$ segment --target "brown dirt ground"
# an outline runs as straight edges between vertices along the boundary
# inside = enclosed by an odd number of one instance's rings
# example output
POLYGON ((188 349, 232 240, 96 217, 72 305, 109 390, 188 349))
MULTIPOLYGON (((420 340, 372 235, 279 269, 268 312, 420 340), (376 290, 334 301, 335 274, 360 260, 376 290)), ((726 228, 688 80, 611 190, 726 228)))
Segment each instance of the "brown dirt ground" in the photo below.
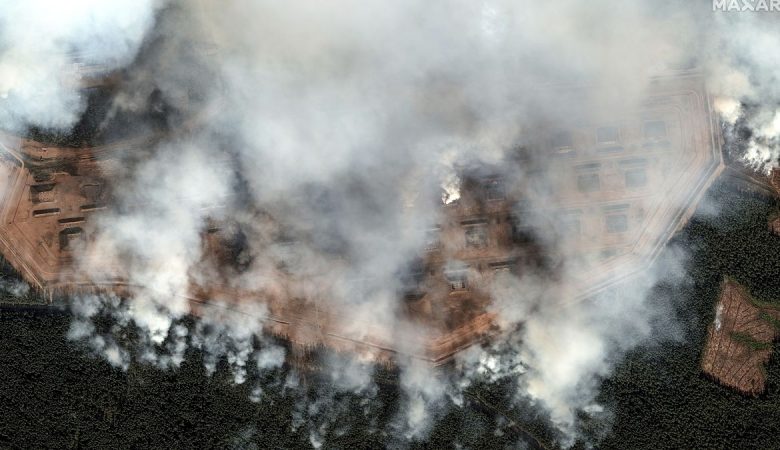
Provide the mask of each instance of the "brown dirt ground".
POLYGON ((770 231, 779 236, 780 236, 780 217, 777 217, 769 223, 769 225, 770 231))
POLYGON ((780 168, 774 168, 770 176, 770 183, 776 191, 778 196, 780 196, 780 168))
MULTIPOLYGON (((96 218, 112 205, 114 179, 120 174, 121 154, 131 150, 143 151, 162 136, 148 136, 95 148, 61 148, 0 133, 0 206, 0 252, 36 288, 53 298, 54 294, 96 290, 131 291, 139 286, 129 286, 121 256, 109 245, 103 245, 96 218)), ((512 224, 518 194, 525 196, 526 187, 516 186, 489 196, 486 181, 495 182, 502 170, 486 167, 463 172, 461 200, 444 207, 436 238, 441 244, 421 255, 424 279, 408 285, 410 291, 425 293, 404 301, 407 316, 431 331, 425 338, 425 358, 439 362, 495 332, 493 316, 486 308, 490 300, 490 281, 498 270, 520 272, 526 266, 533 271, 549 262, 538 257, 544 246, 516 245, 512 224), (463 261, 464 267, 450 271, 450 261, 463 261)), ((585 244, 572 247, 572 252, 608 250, 626 258, 601 258, 575 279, 563 297, 580 300, 588 294, 603 289, 652 260, 677 226, 691 215, 701 194, 723 168, 718 148, 712 147, 706 136, 712 132, 699 79, 683 77, 652 95, 668 107, 654 106, 649 110, 670 120, 670 138, 682 143, 684 138, 694 143, 690 153, 663 152, 664 164, 647 167, 653 177, 668 176, 663 172, 676 161, 691 170, 681 170, 675 185, 680 196, 662 204, 684 204, 688 209, 681 212, 664 206, 655 214, 640 212, 633 233, 596 234, 579 240, 585 244), (678 106, 688 111, 684 121, 676 115, 678 106), (633 254, 619 253, 630 247, 635 249, 633 254)), ((245 292, 230 292, 231 270, 225 259, 231 256, 232 248, 221 248, 217 224, 210 242, 204 242, 203 268, 210 269, 207 286, 195 280, 186 297, 198 305, 211 301, 253 313, 258 299, 263 299, 267 318, 275 332, 303 346, 360 344, 372 351, 389 352, 421 347, 405 342, 418 335, 380 326, 369 318, 346 322, 348 315, 326 300, 333 280, 326 272, 311 279, 300 279, 267 269, 269 282, 245 292)), ((563 201, 555 209, 593 203, 593 212, 586 219, 594 230, 604 228, 602 212, 595 204, 639 201, 634 197, 655 198, 654 190, 632 191, 628 198, 617 184, 595 197, 567 188, 556 194, 563 201)), ((644 139, 636 126, 625 134, 627 156, 639 148, 644 139)), ((182 135, 219 111, 220 104, 195 116, 182 127, 182 135)), ((560 170, 569 170, 570 163, 559 159, 560 170)))
POLYGON ((780 335, 780 331, 765 317, 761 317, 763 312, 775 319, 780 318, 780 311, 757 307, 751 302, 751 298, 746 289, 734 281, 726 280, 722 286, 716 312, 716 319, 709 328, 701 365, 703 371, 723 384, 745 394, 758 395, 764 391, 766 379, 764 366, 771 356, 772 350, 771 343, 780 335), (735 334, 749 337, 757 343, 766 344, 766 348, 752 348, 740 340, 735 334))

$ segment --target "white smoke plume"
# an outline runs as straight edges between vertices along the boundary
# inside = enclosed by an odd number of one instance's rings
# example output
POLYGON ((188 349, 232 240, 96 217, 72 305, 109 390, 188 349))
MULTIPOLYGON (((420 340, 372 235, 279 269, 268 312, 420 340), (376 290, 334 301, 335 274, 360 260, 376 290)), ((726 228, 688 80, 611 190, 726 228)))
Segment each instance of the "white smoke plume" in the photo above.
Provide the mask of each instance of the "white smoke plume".
POLYGON ((30 286, 25 282, 21 280, 15 279, 11 279, 0 276, 0 294, 5 295, 9 295, 13 298, 19 298, 27 296, 30 292, 30 286))
POLYGON ((778 86, 778 72, 780 65, 777 58, 771 57, 780 42, 780 35, 777 30, 778 21, 777 14, 716 14, 714 39, 717 45, 708 56, 709 81, 713 92, 719 96, 716 106, 728 128, 727 133, 736 133, 739 128, 751 131, 745 147, 738 156, 746 165, 766 175, 774 168, 780 167, 780 90, 778 86))
POLYGON ((67 128, 76 123, 85 105, 77 84, 80 78, 96 73, 104 73, 124 66, 133 59, 154 20, 155 12, 163 2, 155 0, 123 0, 108 2, 93 0, 78 0, 63 2, 44 0, 32 0, 21 2, 5 2, 0 8, 0 122, 5 130, 20 131, 30 124, 45 128, 67 128))
MULTIPOLYGON (((31 126, 68 128, 77 120, 84 101, 76 84, 63 79, 77 59, 111 69, 130 64, 124 89, 117 94, 113 111, 144 109, 154 90, 179 114, 195 116, 193 128, 179 126, 166 140, 136 155, 125 155, 116 179, 118 208, 100 217, 99 238, 80 263, 97 280, 119 262, 130 283, 130 302, 94 297, 75 298, 71 338, 83 341, 118 367, 127 367, 129 352, 92 324, 102 307, 120 324, 134 323, 143 333, 141 358, 162 367, 177 367, 190 344, 204 351, 208 371, 226 356, 238 384, 246 381, 249 364, 268 370, 282 365, 283 350, 263 342, 265 309, 205 316, 191 332, 178 321, 191 312, 187 299, 192 280, 272 293, 284 290, 275 274, 280 261, 295 274, 319 274, 324 281, 308 292, 326 300, 348 333, 359 338, 369 333, 391 342, 402 335, 406 353, 418 354, 427 333, 402 316, 398 275, 426 241, 425 232, 437 224, 439 204, 453 202, 461 195, 457 166, 475 161, 498 165, 542 123, 569 123, 574 116, 609 117, 640 104, 651 77, 696 62, 705 72, 723 119, 734 124, 743 116, 743 104, 758 105, 760 112, 747 121, 754 137, 744 160, 763 171, 777 162, 777 59, 768 57, 780 39, 774 15, 713 13, 708 2, 547 2, 494 0, 441 2, 352 0, 287 2, 194 0, 175 2, 24 2, 0 7, 0 124, 9 131, 31 126), (237 258, 242 270, 202 266, 201 238, 211 220, 231 222, 248 241, 237 258), (564 83, 591 85, 595 95, 572 104, 552 87, 564 83), (279 246, 277 237, 290 234, 293 245, 279 246), (57 6, 60 15, 40 14, 57 6), (54 30, 41 37, 34 29, 54 30)), ((597 411, 598 382, 626 350, 653 339, 653 325, 667 311, 646 301, 651 286, 670 274, 658 269, 626 283, 616 298, 598 298, 566 308, 559 305, 571 291, 566 274, 556 281, 534 273, 494 286, 493 304, 503 330, 519 328, 486 350, 473 349, 460 357, 461 374, 445 379, 417 360, 399 358, 404 397, 396 431, 409 439, 423 438, 441 404, 459 401, 459 390, 477 376, 519 375, 518 396, 532 399, 548 411, 570 444, 576 432, 575 411, 597 411)), ((371 364, 326 362, 339 390, 372 394, 371 364)), ((300 420, 312 422, 311 445, 320 446, 333 400, 325 397, 301 405, 300 420)), ((552 254, 565 254, 541 217, 530 220, 552 254)), ((672 251, 666 267, 683 267, 684 256, 672 251)), ((578 271, 581 261, 562 261, 565 271, 578 271)), ((510 184, 524 178, 523 168, 508 174, 510 184)))

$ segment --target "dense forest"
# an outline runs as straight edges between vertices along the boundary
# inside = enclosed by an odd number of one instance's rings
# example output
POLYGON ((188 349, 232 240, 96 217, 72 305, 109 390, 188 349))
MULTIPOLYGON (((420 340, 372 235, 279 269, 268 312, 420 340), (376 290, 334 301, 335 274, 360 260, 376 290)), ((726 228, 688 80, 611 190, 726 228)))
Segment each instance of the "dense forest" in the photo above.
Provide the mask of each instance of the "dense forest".
MULTIPOLYGON (((201 353, 190 349, 183 364, 177 370, 161 370, 147 364, 132 363, 127 371, 113 368, 104 360, 90 356, 65 339, 69 324, 68 314, 63 309, 26 309, 4 310, 0 320, 0 374, 3 388, 0 392, 0 448, 312 448, 312 429, 316 430, 325 448, 380 448, 397 443, 393 422, 399 415, 397 372, 379 367, 374 377, 377 389, 366 403, 364 395, 330 392, 328 382, 315 371, 301 369, 292 374, 288 366, 262 375, 250 369, 250 381, 236 386, 226 360, 221 361, 215 374, 207 376, 201 353), (290 388, 290 378, 299 384, 290 388)), ((456 442, 467 448, 515 448, 519 443, 530 441, 533 448, 553 439, 553 434, 541 436, 529 434, 521 424, 551 434, 543 415, 512 403, 512 384, 506 381, 488 386, 475 386, 467 390, 463 406, 444 408, 438 415, 434 428, 424 442, 412 442, 412 448, 449 448, 456 442)))
MULTIPOLYGON (((392 432, 401 401, 397 372, 381 367, 375 372, 376 390, 368 403, 363 396, 332 392, 326 379, 315 370, 281 368, 261 373, 251 366, 248 382, 235 386, 227 361, 222 360, 213 376, 206 373, 201 352, 189 349, 182 365, 176 370, 162 370, 148 364, 132 363, 126 371, 114 368, 65 338, 71 320, 66 310, 28 305, 0 309, 0 448, 310 448, 313 442, 322 442, 324 448, 377 448, 403 445, 392 432)), ((689 250, 687 283, 657 284, 652 301, 671 303, 685 334, 678 340, 658 342, 632 350, 602 384, 599 401, 608 409, 611 419, 606 432, 602 423, 591 423, 583 412, 581 428, 584 439, 575 446, 617 449, 656 448, 780 448, 780 361, 774 356, 768 366, 767 391, 756 398, 746 397, 721 386, 700 374, 699 363, 707 325, 712 321, 719 284, 728 273, 764 300, 780 299, 780 238, 768 234, 766 218, 777 206, 776 202, 723 183, 713 186, 701 211, 671 243, 689 250)), ((465 391, 463 404, 434 411, 436 422, 424 441, 411 441, 411 448, 554 448, 559 442, 544 413, 525 403, 513 401, 514 380, 504 379, 493 383, 477 382, 465 391)), ((6 282, 8 268, 2 267, 6 282)))
POLYGON ((765 393, 755 398, 747 397, 721 386, 702 375, 699 366, 707 328, 714 318, 714 307, 722 278, 728 274, 750 289, 752 295, 768 301, 780 301, 780 237, 769 234, 766 218, 777 208, 777 202, 741 190, 733 185, 722 183, 712 188, 701 210, 716 209, 699 213, 671 243, 689 250, 691 257, 687 269, 688 282, 672 286, 661 283, 655 290, 656 301, 667 301, 676 306, 678 317, 685 325, 685 337, 680 341, 634 349, 616 368, 612 376, 603 382, 600 400, 615 413, 611 433, 598 445, 603 448, 627 449, 644 448, 780 448, 780 362, 775 351, 767 367, 768 381, 765 393))

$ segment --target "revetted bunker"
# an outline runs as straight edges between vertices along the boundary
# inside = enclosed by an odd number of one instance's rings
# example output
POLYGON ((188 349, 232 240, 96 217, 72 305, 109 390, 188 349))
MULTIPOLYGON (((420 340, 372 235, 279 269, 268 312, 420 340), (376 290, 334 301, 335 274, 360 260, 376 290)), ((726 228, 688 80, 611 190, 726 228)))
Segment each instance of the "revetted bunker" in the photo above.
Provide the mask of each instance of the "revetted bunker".
MULTIPOLYGON (((201 286, 194 282, 189 297, 198 312, 215 299, 239 310, 260 297, 267 307, 266 319, 272 332, 304 345, 323 344, 344 350, 366 352, 375 358, 388 358, 409 348, 425 348, 415 356, 438 364, 495 331, 495 310, 488 310, 490 281, 503 272, 519 274, 528 268, 556 264, 556 255, 546 254, 550 246, 540 245, 535 235, 540 224, 527 222, 526 217, 547 220, 557 249, 579 263, 563 299, 575 302, 647 267, 678 228, 690 217, 704 191, 723 169, 718 129, 702 79, 693 73, 679 73, 654 80, 642 107, 605 120, 584 117, 565 129, 553 124, 534 131, 532 143, 516 155, 516 164, 528 173, 526 185, 509 185, 495 167, 464 168, 461 199, 443 206, 440 224, 428 231, 429 239, 418 260, 403 279, 402 301, 407 316, 431 329, 422 345, 408 345, 372 333, 370 324, 350 324, 351 330, 332 318, 342 315, 316 294, 300 296, 304 282, 310 286, 329 282, 314 275, 305 279, 278 269, 284 292, 239 292, 223 286, 201 286)), ((123 291, 126 283, 121 271, 97 281, 85 278, 74 269, 73 249, 91 242, 95 217, 112 204, 112 177, 115 152, 150 144, 148 138, 122 142, 107 147, 62 149, 11 136, 2 136, 0 150, 0 251, 30 284, 45 293, 99 289, 123 291)), ((213 258, 222 258, 227 240, 218 224, 203 235, 204 247, 213 258)))

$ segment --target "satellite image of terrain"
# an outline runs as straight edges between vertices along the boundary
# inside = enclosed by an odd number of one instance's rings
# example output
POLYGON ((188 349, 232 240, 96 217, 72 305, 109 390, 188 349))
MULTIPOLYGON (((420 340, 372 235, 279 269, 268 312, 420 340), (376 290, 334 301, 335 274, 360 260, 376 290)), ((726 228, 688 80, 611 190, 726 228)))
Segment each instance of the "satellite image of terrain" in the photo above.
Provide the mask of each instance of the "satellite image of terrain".
POLYGON ((780 449, 780 116, 780 3, 773 0, 483 1, 269 0, 30 0, 0 3, 0 414, 0 448, 457 449, 780 449))

